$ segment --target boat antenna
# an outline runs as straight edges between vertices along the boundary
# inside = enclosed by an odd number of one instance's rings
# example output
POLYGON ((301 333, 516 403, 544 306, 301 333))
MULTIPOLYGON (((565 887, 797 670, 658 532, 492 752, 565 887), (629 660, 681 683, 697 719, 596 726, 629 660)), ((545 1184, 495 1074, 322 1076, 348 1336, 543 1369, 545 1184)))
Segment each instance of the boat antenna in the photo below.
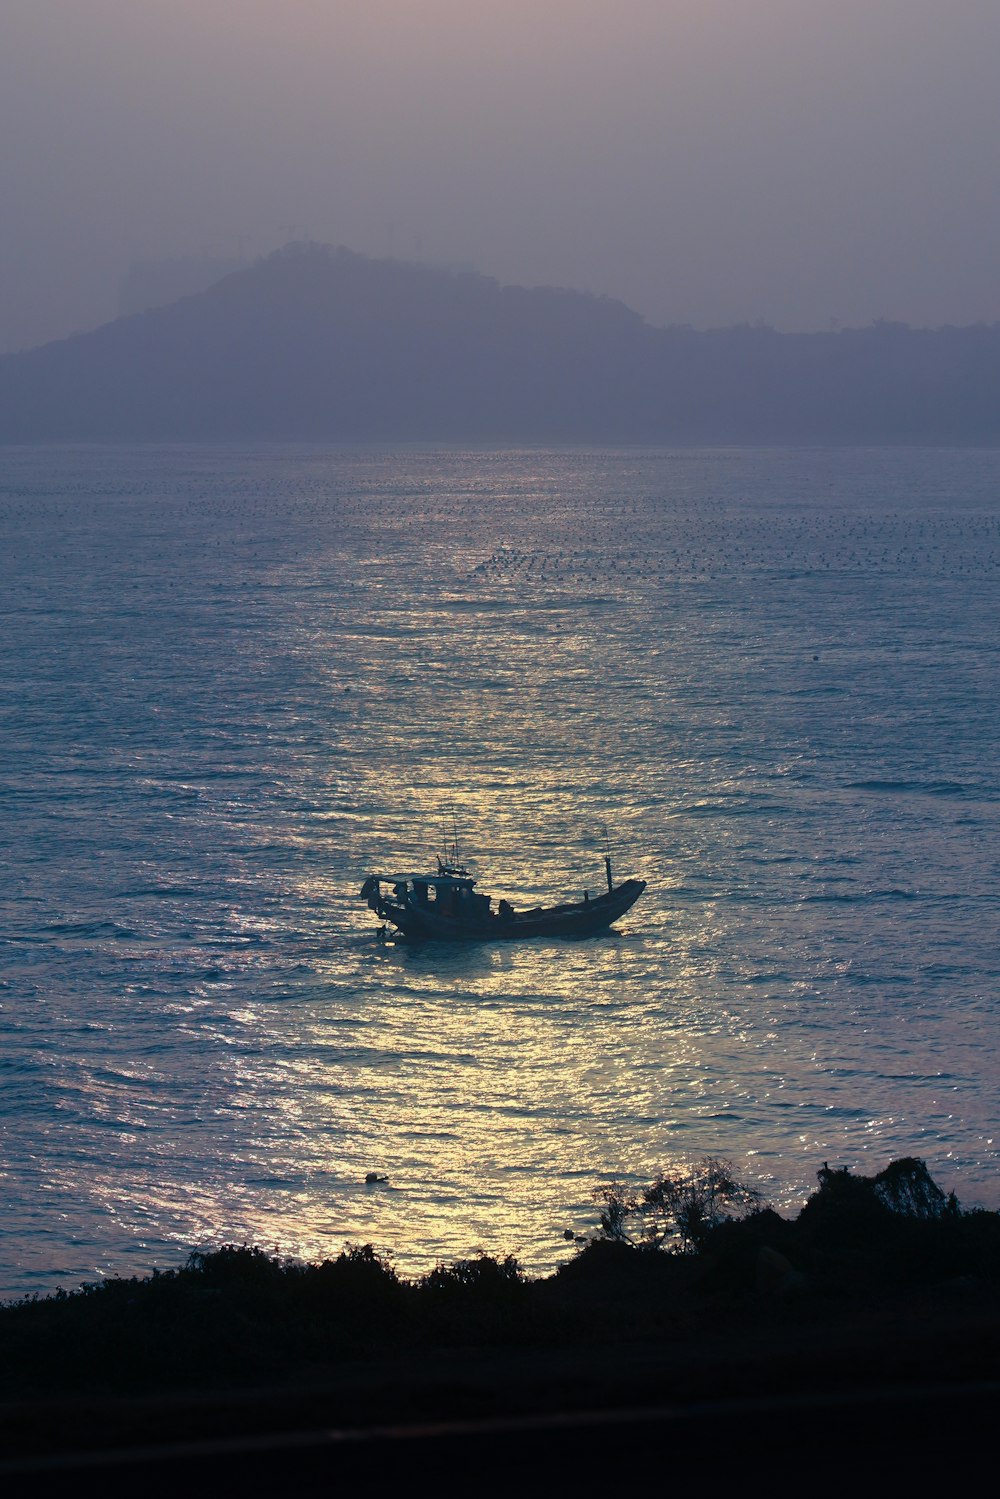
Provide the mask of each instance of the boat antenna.
POLYGON ((465 874, 466 872, 461 865, 457 814, 452 803, 448 805, 451 818, 451 840, 449 844, 447 830, 445 836, 445 857, 443 861, 438 854, 438 862, 439 874, 448 873, 465 874))
POLYGON ((609 833, 607 823, 602 823, 602 831, 604 840, 605 854, 604 860, 608 890, 609 894, 613 889, 612 866, 609 833))

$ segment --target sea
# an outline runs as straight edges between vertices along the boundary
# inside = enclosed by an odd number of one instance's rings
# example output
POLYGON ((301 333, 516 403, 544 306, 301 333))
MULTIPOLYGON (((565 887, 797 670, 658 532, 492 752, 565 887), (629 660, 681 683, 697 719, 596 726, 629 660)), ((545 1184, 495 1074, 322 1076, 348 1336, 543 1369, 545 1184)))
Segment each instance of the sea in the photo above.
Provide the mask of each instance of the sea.
POLYGON ((230 1241, 315 1261, 372 1242, 407 1276, 480 1252, 515 1255, 532 1274, 552 1271, 598 1223, 597 1191, 721 1157, 783 1213, 797 1211, 825 1162, 871 1175, 899 1156, 919 1156, 965 1206, 1000 1207, 1000 451, 938 449, 484 450, 247 446, 6 448, 0 470, 0 1298, 44 1293, 180 1265, 191 1251, 230 1241), (649 889, 613 932, 590 940, 437 946, 383 942, 359 891, 368 873, 427 868, 455 839, 484 891, 526 906, 600 891, 606 838, 617 878, 642 877, 649 889))

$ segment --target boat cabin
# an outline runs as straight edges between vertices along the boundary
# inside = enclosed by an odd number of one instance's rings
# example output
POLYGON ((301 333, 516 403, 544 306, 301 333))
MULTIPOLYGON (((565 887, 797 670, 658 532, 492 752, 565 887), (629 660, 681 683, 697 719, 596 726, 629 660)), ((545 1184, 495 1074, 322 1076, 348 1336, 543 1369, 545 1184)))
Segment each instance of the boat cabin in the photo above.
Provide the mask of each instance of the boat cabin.
POLYGON ((466 872, 442 866, 437 874, 403 873, 370 876, 361 891, 370 908, 378 910, 381 903, 391 899, 403 906, 432 911, 439 915, 459 919, 484 920, 490 916, 490 897, 475 892, 476 880, 466 872), (382 884, 390 886, 391 897, 381 891, 382 884))

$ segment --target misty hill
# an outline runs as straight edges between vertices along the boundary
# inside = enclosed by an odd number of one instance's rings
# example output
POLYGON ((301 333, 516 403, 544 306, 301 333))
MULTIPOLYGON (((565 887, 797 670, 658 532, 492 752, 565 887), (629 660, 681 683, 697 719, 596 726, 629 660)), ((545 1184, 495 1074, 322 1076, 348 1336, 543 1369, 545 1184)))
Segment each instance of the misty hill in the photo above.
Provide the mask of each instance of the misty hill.
POLYGON ((653 328, 620 302, 557 289, 503 286, 481 275, 437 270, 315 245, 292 245, 200 293, 57 343, 0 358, 0 441, 274 439, 613 442, 1000 442, 1000 326, 918 331, 895 323, 836 333, 788 334, 748 327, 707 332, 653 328))

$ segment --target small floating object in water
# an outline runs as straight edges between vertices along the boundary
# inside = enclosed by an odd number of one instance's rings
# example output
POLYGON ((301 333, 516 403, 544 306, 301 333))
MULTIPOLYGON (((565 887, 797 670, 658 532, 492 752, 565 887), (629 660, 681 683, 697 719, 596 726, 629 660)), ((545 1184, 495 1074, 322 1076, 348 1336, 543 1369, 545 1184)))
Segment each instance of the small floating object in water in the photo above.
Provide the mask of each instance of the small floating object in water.
POLYGON ((371 1171, 366 1174, 365 1181, 365 1185, 379 1184, 388 1182, 388 1176, 374 1171, 371 1171))

